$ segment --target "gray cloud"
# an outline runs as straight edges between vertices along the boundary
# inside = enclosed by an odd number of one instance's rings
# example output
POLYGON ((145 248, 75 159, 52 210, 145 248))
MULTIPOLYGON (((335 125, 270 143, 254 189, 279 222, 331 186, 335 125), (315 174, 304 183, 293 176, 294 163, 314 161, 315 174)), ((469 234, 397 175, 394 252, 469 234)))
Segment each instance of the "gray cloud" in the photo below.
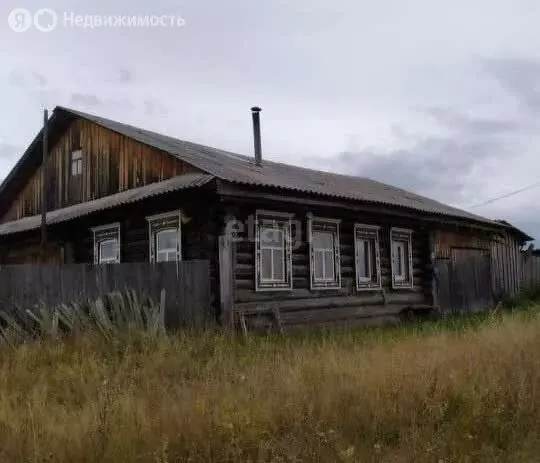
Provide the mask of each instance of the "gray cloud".
MULTIPOLYGON (((393 133, 406 147, 394 149, 375 148, 343 151, 337 155, 337 164, 332 162, 329 167, 354 174, 366 176, 451 203, 469 205, 479 179, 478 175, 484 165, 500 165, 502 169, 515 168, 516 162, 532 143, 540 141, 540 124, 537 119, 540 109, 540 61, 514 58, 481 59, 480 65, 484 72, 482 76, 499 84, 501 93, 490 96, 494 102, 504 102, 503 110, 487 107, 492 116, 486 116, 486 106, 472 106, 466 111, 444 106, 431 106, 415 111, 435 124, 436 130, 429 130, 426 135, 416 135, 410 143, 411 135, 398 125, 393 133)), ((540 230, 540 221, 531 221, 529 212, 521 209, 510 214, 514 221, 530 230, 540 230)), ((523 186, 518 178, 514 188, 523 186)), ((490 211, 496 215, 495 208, 490 211)))
POLYGON ((109 107, 110 108, 116 111, 129 111, 134 109, 135 105, 130 101, 126 99, 107 98, 103 102, 103 106, 107 111, 109 107))
POLYGON ((75 106, 90 107, 95 107, 101 105, 102 101, 96 95, 79 93, 76 92, 71 94, 70 100, 70 104, 75 106))
POLYGON ((132 71, 126 68, 120 68, 117 73, 118 81, 123 84, 130 83, 134 81, 135 77, 135 73, 132 71))
POLYGON ((153 116, 157 115, 162 116, 166 115, 167 114, 167 110, 164 105, 157 101, 145 100, 143 104, 144 106, 144 111, 146 115, 153 116))
POLYGON ((515 216, 511 216, 506 218, 508 222, 528 234, 535 239, 536 243, 540 237, 540 219, 536 220, 530 218, 522 215, 515 216))
POLYGON ((473 117, 466 114, 455 111, 450 108, 438 107, 433 107, 423 110, 425 114, 432 117, 439 125, 457 132, 458 133, 476 137, 497 136, 521 130, 523 130, 524 126, 523 122, 510 118, 503 119, 480 117, 473 117))
POLYGON ((14 86, 24 88, 42 88, 46 86, 48 82, 45 76, 40 73, 36 71, 16 70, 12 70, 8 76, 8 83, 14 86))
POLYGON ((22 152, 22 148, 0 141, 0 159, 7 160, 11 160, 16 157, 16 156, 22 152))
POLYGON ((45 87, 47 84, 47 79, 41 74, 33 70, 31 74, 34 81, 39 87, 45 87))
POLYGON ((505 58, 489 59, 483 60, 484 68, 498 81, 501 86, 518 100, 524 108, 536 113, 540 111, 540 60, 513 57, 511 58, 505 58))
POLYGON ((516 120, 472 117, 448 108, 438 107, 425 110, 425 114, 429 115, 443 131, 444 135, 432 135, 418 138, 411 147, 392 150, 366 149, 355 151, 346 151, 339 154, 337 159, 341 169, 354 174, 372 178, 446 201, 457 203, 465 200, 467 187, 471 184, 470 174, 476 166, 486 160, 509 159, 520 151, 520 141, 514 135, 521 130, 521 126, 516 120))
POLYGON ((80 93, 75 92, 71 94, 68 105, 72 108, 104 115, 109 114, 112 112, 115 113, 127 111, 132 111, 135 107, 135 105, 127 99, 119 98, 101 98, 96 95, 80 93))

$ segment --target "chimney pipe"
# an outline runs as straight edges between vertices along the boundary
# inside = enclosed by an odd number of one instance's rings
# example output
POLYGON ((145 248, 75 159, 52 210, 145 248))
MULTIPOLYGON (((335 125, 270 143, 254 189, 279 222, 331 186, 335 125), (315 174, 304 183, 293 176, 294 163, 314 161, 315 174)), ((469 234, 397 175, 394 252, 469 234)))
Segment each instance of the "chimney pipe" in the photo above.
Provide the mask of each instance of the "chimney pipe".
POLYGON ((261 167, 262 165, 262 157, 261 136, 260 119, 260 115, 261 107, 251 107, 253 123, 254 138, 255 160, 255 165, 261 167))

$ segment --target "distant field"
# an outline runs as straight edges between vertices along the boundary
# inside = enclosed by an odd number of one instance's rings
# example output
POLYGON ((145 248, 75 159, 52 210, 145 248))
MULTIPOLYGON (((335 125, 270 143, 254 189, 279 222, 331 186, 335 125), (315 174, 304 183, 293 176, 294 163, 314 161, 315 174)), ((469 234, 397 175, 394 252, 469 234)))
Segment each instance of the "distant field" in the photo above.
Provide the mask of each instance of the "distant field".
POLYGON ((0 461, 58 461, 119 462, 226 461, 495 462, 529 462, 540 461, 540 319, 535 309, 507 315, 403 327, 278 337, 231 338, 215 334, 173 336, 150 342, 138 334, 114 343, 81 339, 64 344, 50 342, 3 349, 0 353, 0 461))

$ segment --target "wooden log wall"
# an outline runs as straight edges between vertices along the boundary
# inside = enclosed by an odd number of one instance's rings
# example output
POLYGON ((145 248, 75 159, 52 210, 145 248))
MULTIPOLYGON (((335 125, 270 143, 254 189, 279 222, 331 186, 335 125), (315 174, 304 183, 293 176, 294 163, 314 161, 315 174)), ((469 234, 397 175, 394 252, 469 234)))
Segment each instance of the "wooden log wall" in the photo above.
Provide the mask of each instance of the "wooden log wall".
MULTIPOLYGON (((64 135, 50 150, 48 169, 49 184, 47 193, 48 211, 70 205, 99 198, 122 191, 167 179, 177 175, 198 171, 197 169, 168 154, 111 131, 84 119, 79 118, 74 121, 64 135), (71 175, 71 151, 82 149, 82 174, 78 176, 71 175)), ((42 191, 40 166, 25 185, 7 213, 3 217, 1 221, 5 222, 39 214, 41 210, 41 197, 42 191)))
MULTIPOLYGON (((235 207, 231 205, 229 211, 239 222, 245 224, 241 233, 236 234, 234 249, 234 299, 236 312, 264 310, 276 306, 280 309, 282 322, 291 326, 309 323, 329 323, 339 320, 351 321, 357 318, 365 319, 369 317, 391 318, 407 307, 431 305, 432 296, 431 273, 429 257, 429 230, 403 221, 393 221, 386 216, 354 216, 349 212, 338 212, 334 210, 318 210, 300 208, 281 210, 283 212, 294 212, 293 225, 295 220, 303 224, 300 247, 293 246, 292 262, 293 284, 293 291, 255 291, 255 253, 254 232, 248 229, 250 222, 254 227, 254 220, 249 219, 250 214, 254 218, 256 208, 242 207, 235 207), (319 217, 342 219, 340 230, 341 288, 329 290, 310 290, 310 282, 309 247, 307 237, 307 215, 308 211, 319 217), (354 241, 354 222, 381 226, 379 237, 382 280, 382 290, 358 291, 356 287, 354 241), (391 289, 390 227, 412 228, 413 288, 403 289, 391 289)), ((280 211, 267 205, 267 209, 280 211)))

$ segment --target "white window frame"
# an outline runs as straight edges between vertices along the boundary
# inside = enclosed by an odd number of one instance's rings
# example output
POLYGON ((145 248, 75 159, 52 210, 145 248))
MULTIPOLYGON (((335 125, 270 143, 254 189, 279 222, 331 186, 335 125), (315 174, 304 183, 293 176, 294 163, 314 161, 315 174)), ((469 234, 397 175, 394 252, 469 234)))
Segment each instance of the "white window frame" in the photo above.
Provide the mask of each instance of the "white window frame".
POLYGON ((317 217, 308 213, 308 233, 309 249, 310 271, 310 290, 329 290, 341 288, 341 266, 340 243, 340 228, 341 220, 339 219, 317 217), (316 278, 315 273, 315 256, 316 250, 313 244, 313 233, 318 231, 332 233, 334 248, 330 251, 333 251, 334 279, 320 278, 316 278))
POLYGON ((121 246, 120 223, 116 222, 111 224, 95 227, 91 229, 93 234, 94 264, 98 265, 103 264, 121 263, 121 246), (111 241, 116 241, 117 245, 117 255, 115 259, 102 260, 101 255, 101 245, 106 242, 110 242, 111 241))
POLYGON ((83 153, 81 148, 76 150, 72 150, 70 158, 70 168, 71 176, 73 177, 77 176, 82 175, 83 167, 83 153))
POLYGON ((367 291, 380 290, 382 286, 380 255, 380 246, 379 235, 381 226, 369 225, 356 223, 354 226, 354 238, 355 260, 356 287, 358 291, 367 291), (359 241, 366 241, 374 246, 374 250, 370 250, 370 277, 362 277, 359 275, 360 261, 360 255, 359 241), (372 261, 373 254, 375 257, 375 262, 372 261), (372 280, 375 275, 375 281, 372 280), (375 270, 373 267, 375 264, 375 270))
POLYGON ((256 291, 290 291, 293 287, 292 262, 292 218, 294 214, 280 212, 261 210, 257 210, 255 220, 255 287, 256 291), (260 237, 260 233, 263 228, 274 228, 282 231, 284 239, 283 256, 283 279, 278 280, 263 278, 262 273, 262 251, 260 237))
POLYGON ((177 234, 177 239, 176 260, 166 262, 180 262, 182 259, 182 212, 178 210, 147 216, 149 231, 149 261, 153 263, 157 263, 157 256, 158 252, 157 247, 157 237, 159 233, 168 230, 176 230, 177 234))
MULTIPOLYGON (((392 228, 390 232, 390 251, 392 275, 392 288, 396 289, 405 288, 412 288, 414 283, 413 272, 412 249, 412 236, 413 232, 411 229, 397 228, 392 228), (408 249, 403 251, 402 260, 406 257, 408 265, 406 269, 408 274, 397 273, 396 264, 395 243, 406 243, 408 249)), ((405 271, 405 265, 403 269, 405 271)))
MULTIPOLYGON (((159 249, 159 236, 167 232, 172 232, 177 234, 178 233, 178 227, 168 227, 166 228, 159 229, 154 232, 155 246, 155 262, 173 262, 179 260, 178 256, 179 250, 178 242, 176 248, 169 248, 159 249), (166 259, 168 260, 159 260, 159 255, 164 253, 168 255, 172 253, 177 257, 172 260, 166 259)), ((175 238, 178 240, 178 235, 175 238)))

